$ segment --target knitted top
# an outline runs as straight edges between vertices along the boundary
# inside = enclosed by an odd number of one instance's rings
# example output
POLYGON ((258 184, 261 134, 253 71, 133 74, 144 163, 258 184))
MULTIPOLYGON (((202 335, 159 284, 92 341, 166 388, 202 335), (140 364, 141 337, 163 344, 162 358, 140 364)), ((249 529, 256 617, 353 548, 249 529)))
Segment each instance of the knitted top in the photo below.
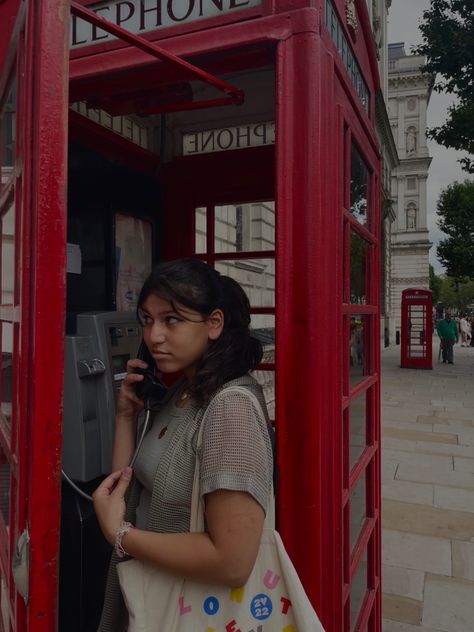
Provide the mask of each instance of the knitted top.
MULTIPOLYGON (((165 533, 189 532, 191 500, 195 465, 197 433, 201 420, 206 412, 206 419, 200 453, 200 494, 204 495, 219 489, 249 492, 265 510, 271 489, 273 466, 272 450, 267 418, 263 420, 261 410, 256 410, 252 400, 240 392, 232 392, 221 398, 215 398, 221 390, 231 385, 242 386, 252 391, 266 411, 262 390, 256 381, 248 374, 224 384, 216 392, 208 406, 186 408, 186 417, 174 431, 156 469, 147 522, 147 530, 165 533)), ((121 593, 115 566, 121 561, 113 551, 109 568, 103 612, 98 632, 127 632, 128 618, 121 593)), ((129 488, 125 520, 135 523, 135 510, 138 504, 142 486, 134 476, 129 488)), ((176 388, 170 392, 170 397, 174 396, 176 388)))

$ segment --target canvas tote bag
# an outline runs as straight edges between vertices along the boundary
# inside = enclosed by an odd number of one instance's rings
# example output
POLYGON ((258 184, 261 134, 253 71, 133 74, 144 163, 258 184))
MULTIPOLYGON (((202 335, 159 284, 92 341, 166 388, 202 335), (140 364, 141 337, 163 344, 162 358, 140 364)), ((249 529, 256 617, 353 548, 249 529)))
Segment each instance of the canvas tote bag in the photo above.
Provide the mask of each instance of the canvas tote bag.
MULTIPOLYGON (((129 616, 128 632, 325 632, 306 594, 279 535, 274 528, 274 509, 272 492, 256 563, 250 577, 245 586, 236 588, 200 583, 175 576, 161 570, 149 563, 134 559, 119 563, 116 568, 129 616)), ((204 510, 199 491, 199 459, 196 460, 191 510, 191 532, 202 532, 204 528, 204 510)), ((242 387, 232 386, 218 393, 219 398, 233 391, 243 392, 254 401, 258 411, 261 407, 257 398, 249 390, 242 387)), ((206 413, 201 423, 197 444, 200 448, 206 413)))

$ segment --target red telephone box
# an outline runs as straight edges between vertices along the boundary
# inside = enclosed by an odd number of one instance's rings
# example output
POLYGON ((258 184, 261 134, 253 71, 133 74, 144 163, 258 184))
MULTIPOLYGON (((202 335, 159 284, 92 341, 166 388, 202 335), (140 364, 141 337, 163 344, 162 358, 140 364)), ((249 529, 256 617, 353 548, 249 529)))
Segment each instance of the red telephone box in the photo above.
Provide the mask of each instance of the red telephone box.
POLYGON ((63 355, 66 316, 80 292, 95 306, 115 308, 112 221, 127 206, 127 197, 102 195, 106 175, 111 192, 128 182, 138 201, 142 173, 160 194, 154 212, 155 260, 192 255, 238 275, 250 294, 253 320, 270 339, 261 371, 273 380, 271 405, 278 438, 278 528, 327 632, 381 632, 380 416, 379 301, 380 286, 380 152, 375 127, 375 103, 379 82, 373 34, 365 0, 355 0, 348 11, 346 0, 218 0, 104 2, 53 0, 8 0, 0 4, 0 93, 2 260, 0 321, 2 325, 2 377, 0 415, 0 551, 1 629, 5 632, 53 632, 57 629, 63 355), (82 274, 73 278, 66 272, 66 226, 76 244, 101 220, 101 232, 89 250, 84 248, 82 274), (15 556, 27 564, 22 577, 11 569, 15 556), (67 179, 74 196, 66 202, 67 179), (76 208, 79 197, 88 212, 76 208), (66 158, 70 139, 70 170, 66 158))
POLYGON ((409 288, 402 291, 401 315, 402 319, 401 340, 401 368, 413 368, 432 369, 432 338, 433 332, 432 309, 432 294, 431 290, 409 288))

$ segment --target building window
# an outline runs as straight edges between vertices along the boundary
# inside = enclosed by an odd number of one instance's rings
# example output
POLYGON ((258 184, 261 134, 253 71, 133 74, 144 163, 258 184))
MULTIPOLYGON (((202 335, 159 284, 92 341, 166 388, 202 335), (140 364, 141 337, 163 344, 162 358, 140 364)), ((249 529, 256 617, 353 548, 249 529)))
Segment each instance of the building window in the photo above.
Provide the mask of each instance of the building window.
POLYGON ((416 177, 407 177, 407 190, 416 190, 417 181, 416 177))
POLYGON ((412 231, 417 229, 417 211, 415 203, 408 203, 406 211, 406 223, 407 231, 412 231))

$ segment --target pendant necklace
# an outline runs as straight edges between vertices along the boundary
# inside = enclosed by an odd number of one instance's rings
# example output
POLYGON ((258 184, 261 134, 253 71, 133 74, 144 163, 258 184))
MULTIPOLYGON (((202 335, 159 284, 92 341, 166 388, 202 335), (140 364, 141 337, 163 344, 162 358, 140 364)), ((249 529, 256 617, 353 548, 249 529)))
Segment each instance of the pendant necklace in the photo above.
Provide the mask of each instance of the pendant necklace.
POLYGON ((183 386, 180 394, 178 397, 178 399, 180 402, 184 402, 189 396, 189 391, 187 387, 185 386, 183 386))
POLYGON ((158 437, 158 439, 162 439, 165 435, 167 431, 168 427, 166 426, 160 430, 158 437))

